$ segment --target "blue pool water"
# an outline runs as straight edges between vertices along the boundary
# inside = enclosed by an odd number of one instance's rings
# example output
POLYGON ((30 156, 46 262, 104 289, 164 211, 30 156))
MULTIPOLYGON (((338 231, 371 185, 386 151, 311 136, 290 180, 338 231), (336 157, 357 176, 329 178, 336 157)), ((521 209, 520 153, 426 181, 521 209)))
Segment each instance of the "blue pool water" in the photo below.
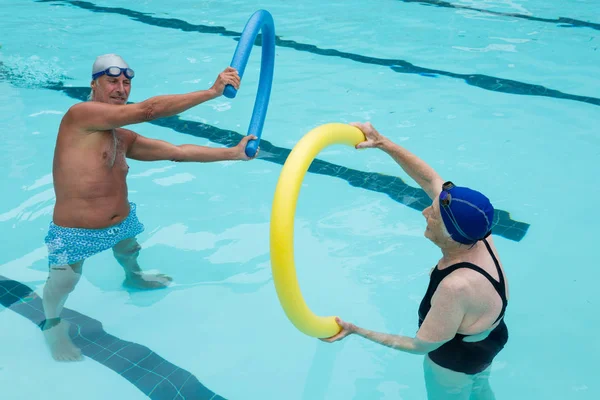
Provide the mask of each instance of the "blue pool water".
MULTIPOLYGON (((355 337, 330 345, 300 334, 289 322, 279 305, 271 276, 268 236, 272 197, 282 164, 295 143, 312 128, 328 122, 371 121, 380 131, 428 162, 446 179, 480 189, 490 197, 499 213, 494 239, 509 279, 511 299, 506 316, 511 338, 492 366, 491 382, 498 399, 599 399, 597 359, 600 355, 597 283, 600 279, 595 254, 600 143, 600 22, 596 1, 424 0, 263 2, 251 1, 143 1, 2 0, 0 6, 0 171, 0 237, 0 398, 5 399, 57 398, 116 399, 425 399, 422 357, 398 352, 355 337), (98 54, 120 53, 136 72, 130 101, 137 102, 153 96, 209 88, 217 74, 228 65, 246 20, 257 9, 266 9, 274 16, 277 38, 273 89, 258 160, 204 164, 130 161, 129 192, 146 230, 140 235, 142 268, 167 273, 175 279, 172 288, 154 292, 133 292, 122 288, 123 273, 109 251, 87 259, 82 280, 67 301, 65 314, 78 328, 77 344, 84 348, 85 361, 71 365, 52 361, 36 323, 42 319, 40 299, 47 274, 47 252, 43 241, 55 205, 51 171, 57 128, 66 110, 89 94, 91 64, 98 54)), ((427 286, 429 270, 440 257, 437 248, 423 237, 425 222, 419 211, 426 206, 414 183, 385 153, 334 146, 323 151, 304 181, 296 215, 295 258, 301 289, 310 308, 319 315, 336 315, 369 329, 412 336, 417 331, 417 306, 427 286)), ((261 54, 255 48, 236 99, 218 98, 173 117, 131 127, 142 135, 173 142, 217 146, 235 144, 247 129, 258 81, 261 54)))

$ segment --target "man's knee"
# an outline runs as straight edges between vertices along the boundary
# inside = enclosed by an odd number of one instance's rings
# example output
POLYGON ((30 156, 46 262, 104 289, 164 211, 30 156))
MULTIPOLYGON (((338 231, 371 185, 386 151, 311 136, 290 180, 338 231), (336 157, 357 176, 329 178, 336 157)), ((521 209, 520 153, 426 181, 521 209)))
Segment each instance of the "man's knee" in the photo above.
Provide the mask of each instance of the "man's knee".
POLYGON ((72 292, 79 281, 81 276, 83 260, 79 262, 71 265, 57 266, 50 267, 50 273, 46 284, 49 289, 61 293, 68 293, 72 292))
POLYGON ((116 244, 113 248, 113 252, 116 258, 126 258, 137 257, 141 248, 141 247, 135 238, 129 238, 131 239, 126 239, 116 244))

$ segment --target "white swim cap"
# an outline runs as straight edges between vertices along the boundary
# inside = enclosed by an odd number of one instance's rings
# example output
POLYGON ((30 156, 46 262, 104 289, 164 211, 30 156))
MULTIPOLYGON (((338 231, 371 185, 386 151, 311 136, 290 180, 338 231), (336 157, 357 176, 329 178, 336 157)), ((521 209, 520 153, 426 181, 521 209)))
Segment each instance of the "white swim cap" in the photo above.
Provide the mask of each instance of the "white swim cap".
POLYGON ((117 54, 104 54, 106 55, 101 55, 97 57, 93 65, 92 72, 92 76, 97 73, 104 71, 108 68, 114 66, 121 68, 129 68, 128 64, 117 54))

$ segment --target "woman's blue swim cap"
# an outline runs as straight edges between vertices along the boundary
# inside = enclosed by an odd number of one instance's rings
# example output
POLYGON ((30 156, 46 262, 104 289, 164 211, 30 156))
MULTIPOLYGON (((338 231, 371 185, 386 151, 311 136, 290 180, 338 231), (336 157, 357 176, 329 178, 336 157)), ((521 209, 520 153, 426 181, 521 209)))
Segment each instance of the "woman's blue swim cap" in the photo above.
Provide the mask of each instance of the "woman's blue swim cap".
POLYGON ((484 238, 491 232, 494 216, 494 209, 489 199, 480 192, 464 187, 458 187, 450 182, 446 182, 443 187, 439 197, 440 211, 445 227, 450 234, 453 240, 463 244, 472 244, 484 238))

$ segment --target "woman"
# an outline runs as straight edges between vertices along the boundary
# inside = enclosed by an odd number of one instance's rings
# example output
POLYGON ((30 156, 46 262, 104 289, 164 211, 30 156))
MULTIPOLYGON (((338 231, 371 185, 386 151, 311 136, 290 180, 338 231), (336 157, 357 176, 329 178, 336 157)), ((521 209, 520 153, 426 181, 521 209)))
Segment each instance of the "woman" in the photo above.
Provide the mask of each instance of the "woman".
POLYGON ((427 221, 425 236, 441 249, 442 257, 432 271, 428 288, 419 307, 419 330, 414 338, 370 331, 337 318, 341 330, 337 335, 323 340, 329 342, 341 340, 352 333, 389 347, 414 354, 424 354, 424 369, 428 399, 495 399, 489 384, 490 366, 495 356, 502 350, 508 339, 508 331, 503 319, 508 300, 508 289, 504 273, 491 237, 494 209, 488 198, 479 192, 444 181, 430 166, 405 149, 395 144, 377 132, 370 123, 353 123, 365 133, 366 141, 359 144, 356 148, 379 148, 388 154, 419 184, 432 200, 432 205, 424 210, 423 214, 427 221))

